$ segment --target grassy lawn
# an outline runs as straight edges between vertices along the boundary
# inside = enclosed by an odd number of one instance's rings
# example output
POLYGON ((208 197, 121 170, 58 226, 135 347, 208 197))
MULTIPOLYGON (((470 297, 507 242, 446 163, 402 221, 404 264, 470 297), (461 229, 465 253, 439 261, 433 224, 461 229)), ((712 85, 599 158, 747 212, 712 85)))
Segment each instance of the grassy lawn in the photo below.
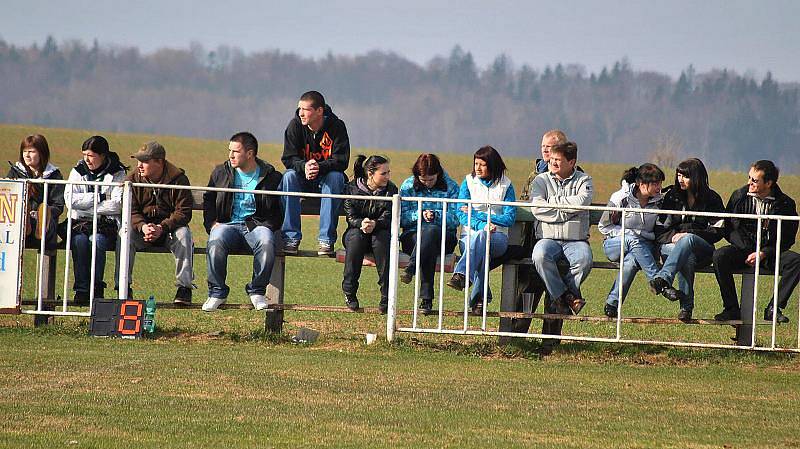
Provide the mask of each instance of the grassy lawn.
MULTIPOLYGON (((545 359, 538 354, 539 341, 519 339, 509 346, 498 346, 496 338, 399 334, 395 343, 385 342, 385 316, 286 311, 284 335, 264 335, 264 314, 248 310, 211 312, 159 309, 155 338, 137 341, 88 338, 86 318, 57 318, 55 325, 34 330, 31 317, 0 315, 0 412, 8 423, 0 429, 0 447, 296 447, 536 447, 579 448, 722 447, 735 448, 800 447, 800 358, 793 355, 566 342, 545 359), (302 326, 321 331, 320 339, 312 345, 295 345, 288 338, 302 326), (364 345, 366 332, 379 334, 377 345, 364 345)), ((342 305, 342 265, 326 259, 289 258, 286 276, 286 303, 342 305)), ((15 161, 20 138, 38 130, 49 138, 56 162, 66 174, 80 155, 80 143, 93 132, 0 125, 0 150, 5 158, 15 161)), ((204 184, 213 165, 226 158, 225 142, 159 136, 172 161, 185 168, 193 184, 204 184)), ((154 294, 159 301, 170 301, 174 292, 174 259, 166 253, 138 256, 132 285, 137 299, 154 294)), ((734 330, 728 326, 623 325, 624 338, 729 343, 734 330)), ((627 316, 675 317, 678 305, 652 295, 639 275, 624 306, 627 316)), ((616 271, 595 269, 583 288, 589 302, 582 314, 599 316, 616 271)), ((714 275, 698 274, 695 318, 710 318, 722 308, 714 275)), ((596 202, 604 202, 615 187, 623 166, 580 162, 595 177, 596 202)), ((236 256, 229 262, 230 303, 249 303, 243 287, 250 277, 251 260, 236 256)), ((565 334, 613 338, 615 324, 567 322, 565 334)), ((778 346, 797 347, 797 291, 786 312, 793 322, 778 327, 778 346)), ((153 136, 103 133, 124 158, 153 136)), ((363 306, 376 306, 379 298, 375 269, 364 268, 359 295, 363 306)), ((405 179, 418 152, 380 151, 392 158, 395 182, 405 179)), ((714 172, 711 183, 724 197, 744 182, 746 174, 714 172)), ((202 302, 207 294, 205 257, 195 257, 195 302, 202 302)), ((456 180, 470 169, 471 156, 446 155, 442 160, 456 180)), ((25 298, 34 296, 35 252, 25 253, 25 298)), ((530 160, 507 160, 514 183, 521 186, 530 169, 530 160)), ((303 249, 315 249, 316 219, 305 218, 303 249)), ((464 296, 446 288, 443 299, 446 310, 462 310, 464 296)), ((788 194, 800 199, 800 178, 783 175, 780 183, 788 194)), ((399 285, 399 308, 412 308, 414 286, 399 285)), ((760 278, 759 304, 763 306, 772 293, 772 277, 760 278)), ((264 144, 259 155, 278 166, 280 146, 264 144)), ((198 213, 191 223, 197 245, 205 246, 206 236, 198 213)), ((499 309, 500 272, 490 275, 496 299, 489 310, 499 309)), ((65 253, 60 252, 57 294, 62 294, 65 253)), ((758 345, 768 345, 770 327, 758 326, 758 345)), ((605 260, 598 235, 592 238, 595 260, 605 260)), ((461 329, 461 317, 445 318, 444 328, 461 329)), ((420 317, 419 327, 436 327, 437 317, 420 317)), ((113 280, 113 253, 108 254, 106 281, 113 280)), ((411 316, 399 316, 398 326, 411 326, 411 316)), ((498 319, 489 319, 488 329, 497 329, 498 319)), ((479 318, 470 318, 471 329, 479 327, 479 318)), ((531 330, 539 331, 541 323, 535 320, 531 330)))

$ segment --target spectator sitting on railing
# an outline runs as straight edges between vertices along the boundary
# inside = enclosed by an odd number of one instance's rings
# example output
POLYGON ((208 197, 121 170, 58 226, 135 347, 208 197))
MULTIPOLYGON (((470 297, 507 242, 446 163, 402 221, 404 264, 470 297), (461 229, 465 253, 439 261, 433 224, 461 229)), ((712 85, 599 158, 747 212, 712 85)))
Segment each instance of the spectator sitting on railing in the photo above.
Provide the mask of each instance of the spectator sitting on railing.
MULTIPOLYGON (((174 299, 175 304, 191 305, 193 282, 193 243, 192 234, 188 226, 192 216, 193 199, 190 190, 133 186, 131 190, 131 227, 129 271, 132 275, 136 251, 150 246, 161 246, 169 248, 176 259, 176 283, 177 289, 174 299)), ((142 183, 189 186, 190 183, 184 171, 166 160, 165 148, 157 142, 153 141, 142 146, 137 153, 130 157, 137 159, 137 168, 126 179, 135 183, 142 183)))
POLYGON ((573 141, 551 147, 549 161, 549 172, 540 174, 535 178, 531 193, 532 212, 536 219, 535 235, 538 240, 535 245, 532 254, 535 269, 544 281, 552 301, 547 313, 571 313, 577 315, 585 304, 580 291, 580 285, 591 271, 593 259, 589 242, 589 210, 561 209, 550 207, 555 205, 590 206, 593 196, 592 177, 576 169, 578 148, 573 141), (569 271, 562 276, 557 265, 560 260, 565 260, 569 265, 569 271))
MULTIPOLYGON (((391 203, 387 201, 372 201, 366 199, 344 199, 344 208, 348 227, 344 235, 343 240, 346 251, 342 287, 345 297, 346 306, 351 310, 359 309, 357 294, 364 256, 368 251, 373 253, 378 274, 378 282, 380 289, 379 311, 385 314, 388 309, 389 261, 391 222, 391 203)), ((391 171, 388 159, 374 154, 368 158, 359 154, 354 164, 354 179, 345 187, 345 194, 369 197, 391 197, 398 193, 398 189, 390 180, 391 171)))
MULTIPOLYGON (((516 196, 511 180, 505 175, 506 167, 499 153, 492 146, 484 146, 474 153, 472 173, 466 176, 460 187, 459 198, 478 201, 469 205, 460 203, 458 214, 462 229, 460 245, 462 254, 447 285, 461 292, 465 287, 467 273, 472 284, 469 304, 473 313, 481 314, 483 303, 486 245, 489 238, 489 258, 501 257, 506 252, 508 245, 508 230, 514 223, 516 216, 516 207, 493 204, 489 206, 486 202, 516 202, 516 196), (470 249, 469 258, 470 273, 466 272, 467 258, 466 249, 468 245, 470 249), (467 226, 472 231, 468 236, 467 226), (471 205, 472 212, 468 214, 471 205)), ((486 303, 491 302, 492 297, 491 290, 487 288, 486 303)))
MULTIPOLYGON (((409 284, 412 280, 416 270, 417 244, 417 228, 421 217, 420 246, 420 309, 425 315, 432 311, 433 288, 436 257, 441 253, 442 219, 442 211, 445 210, 446 230, 444 248, 446 254, 452 253, 457 243, 456 232, 458 228, 457 203, 447 203, 432 201, 422 201, 422 216, 418 217, 418 203, 414 201, 401 201, 401 225, 403 232, 400 238, 404 252, 410 254, 410 262, 400 276, 401 282, 409 284)), ((442 168, 439 158, 435 154, 424 153, 419 156, 412 168, 413 175, 405 180, 400 186, 400 196, 405 197, 458 198, 459 187, 442 168)))
MULTIPOLYGON (((720 218, 674 214, 663 214, 658 217, 655 228, 656 237, 664 263, 661 269, 650 283, 652 291, 680 304, 678 319, 685 322, 691 319, 694 305, 694 281, 696 269, 711 265, 714 249, 714 244, 722 238, 724 221, 720 218), (679 291, 673 288, 672 283, 677 273, 679 281, 679 291)), ((667 210, 702 212, 725 212, 721 197, 709 187, 707 170, 701 160, 694 158, 690 158, 680 163, 676 170, 674 185, 667 187, 663 193, 664 197, 661 208, 667 210)))
MULTIPOLYGON (((62 180, 63 176, 59 169, 49 162, 50 154, 49 146, 45 137, 39 134, 26 136, 21 142, 18 161, 14 164, 9 161, 11 165, 7 178, 14 179, 32 179, 37 178, 55 180, 62 180)), ((27 221, 25 247, 32 248, 40 248, 42 232, 41 216, 44 212, 44 184, 29 183, 27 201, 28 217, 27 221)), ((48 186, 47 211, 47 222, 44 227, 45 241, 45 249, 52 249, 56 247, 57 241, 57 227, 58 219, 64 208, 64 184, 52 184, 48 186)))
MULTIPOLYGON (((284 216, 279 196, 241 192, 228 192, 206 191, 203 195, 204 226, 209 235, 207 246, 208 297, 201 309, 205 311, 213 311, 226 302, 230 289, 226 283, 228 254, 233 251, 250 250, 254 256, 252 281, 245 286, 245 290, 256 310, 262 310, 268 307, 265 295, 276 257, 276 234, 280 229, 284 216)), ((254 135, 248 132, 241 132, 231 136, 228 148, 228 160, 214 168, 209 180, 208 187, 239 189, 244 191, 261 190, 278 190, 282 176, 273 166, 257 157, 258 143, 254 135)))
MULTIPOLYGON (((754 219, 728 218, 725 222, 726 239, 732 244, 718 249, 713 254, 714 267, 722 298, 724 310, 715 316, 715 320, 737 320, 741 318, 739 303, 732 273, 734 269, 749 266, 754 267, 758 256, 761 266, 769 270, 774 270, 777 240, 778 224, 776 220, 762 219, 761 224, 761 237, 760 254, 756 254, 758 221, 754 219)), ((732 193, 726 208, 726 212, 740 214, 797 216, 796 202, 782 191, 777 184, 779 171, 771 160, 759 160, 750 167, 747 184, 732 193)), ((793 290, 800 280, 800 255, 789 250, 794 244, 798 227, 798 221, 784 220, 781 226, 780 257, 778 298, 777 311, 773 307, 773 299, 770 300, 764 312, 764 320, 772 320, 775 310, 777 323, 788 323, 789 319, 781 313, 787 305, 793 290)))
MULTIPOLYGON (((72 228, 71 235, 71 247, 73 263, 75 300, 78 305, 88 304, 90 296, 89 289, 92 269, 95 275, 94 286, 94 298, 103 298, 106 284, 103 280, 105 271, 106 251, 115 248, 121 216, 122 190, 119 186, 99 186, 96 193, 95 185, 73 184, 66 189, 65 197, 66 203, 71 205, 72 228), (97 224, 96 233, 93 227, 94 204, 97 197, 97 224), (96 242, 96 257, 94 267, 90 266, 92 258, 92 242, 96 242)), ((83 157, 71 171, 68 180, 75 181, 123 182, 128 168, 121 163, 117 154, 110 151, 108 141, 103 136, 92 136, 83 143, 82 148, 83 157)))
MULTIPOLYGON (((344 122, 334 114, 322 95, 316 91, 310 91, 303 94, 300 98, 295 116, 289 123, 285 131, 284 151, 281 160, 287 169, 282 178, 281 190, 287 192, 310 192, 328 194, 339 194, 343 191, 346 180, 344 173, 349 163, 350 151, 349 137, 344 122)), ((320 201, 318 248, 318 256, 333 256, 341 199, 323 197, 320 201)), ((283 250, 285 254, 296 254, 302 237, 300 199, 295 196, 282 196, 285 213, 282 229, 284 244, 283 250)))
MULTIPOLYGON (((622 274, 622 300, 624 300, 637 272, 642 268, 649 281, 653 280, 659 269, 656 260, 656 248, 654 228, 657 217, 655 213, 604 211, 599 223, 599 230, 605 237, 602 249, 610 261, 618 262, 620 258, 620 248, 622 244, 622 220, 624 216, 625 229, 624 242, 625 247, 622 274)), ((661 190, 665 176, 662 170, 654 164, 646 163, 637 168, 633 167, 625 171, 621 183, 621 189, 612 194, 607 206, 612 207, 647 209, 658 209, 661 204, 661 190)), ((620 294, 619 278, 616 277, 606 301, 604 312, 607 317, 617 317, 620 294)))

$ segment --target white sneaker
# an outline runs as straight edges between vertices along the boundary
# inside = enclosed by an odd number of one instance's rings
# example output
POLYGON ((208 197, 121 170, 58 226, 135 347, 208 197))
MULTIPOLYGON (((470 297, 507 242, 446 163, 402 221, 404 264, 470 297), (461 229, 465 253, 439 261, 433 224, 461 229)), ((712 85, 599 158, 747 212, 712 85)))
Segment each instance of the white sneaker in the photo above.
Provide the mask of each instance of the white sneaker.
POLYGON ((225 303, 227 299, 225 298, 218 298, 208 297, 202 306, 202 311, 210 312, 216 310, 221 305, 225 303))
POLYGON ((258 311, 266 309, 269 306, 264 295, 252 294, 250 297, 251 302, 253 305, 255 310, 259 310, 258 311))

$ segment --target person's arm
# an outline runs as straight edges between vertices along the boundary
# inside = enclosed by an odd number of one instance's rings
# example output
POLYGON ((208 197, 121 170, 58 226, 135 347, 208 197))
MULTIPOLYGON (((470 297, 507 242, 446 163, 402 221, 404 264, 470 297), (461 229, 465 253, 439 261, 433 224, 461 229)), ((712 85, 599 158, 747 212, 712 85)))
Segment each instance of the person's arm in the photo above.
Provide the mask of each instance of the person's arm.
MULTIPOLYGON (((447 218, 446 223, 448 229, 454 230, 459 226, 458 209, 458 203, 452 202, 442 204, 446 205, 442 207, 447 211, 447 218)), ((459 195, 459 186, 455 182, 448 178, 448 186, 447 197, 453 199, 457 199, 459 195)))
MULTIPOLYGON (((391 213, 392 211, 391 202, 382 202, 383 207, 381 212, 379 216, 375 219, 375 229, 389 229, 391 226, 391 213)), ((387 190, 386 196, 391 197, 398 192, 396 186, 392 184, 389 184, 387 190)))
MULTIPOLYGON (((50 208, 50 213, 56 218, 60 216, 63 213, 65 205, 65 197, 64 199, 65 187, 63 184, 50 184, 48 192, 48 201, 50 208)), ((54 180, 64 180, 60 170, 56 170, 50 178, 54 180)))
MULTIPOLYGON (((178 189, 172 189, 168 195, 173 204, 174 209, 169 217, 161 221, 161 226, 164 232, 171 232, 181 227, 187 226, 192 217, 192 212, 193 198, 190 190, 178 189)), ((182 185, 186 186, 190 185, 188 177, 184 174, 176 178, 174 185, 182 185)))
MULTIPOLYGON (((120 215, 122 207, 122 198, 123 190, 121 186, 103 186, 99 188, 103 195, 101 197, 102 200, 98 202, 97 211, 98 215, 120 215)), ((121 169, 112 175, 111 182, 116 182, 120 183, 125 180, 126 174, 124 170, 121 169)))
MULTIPOLYGON (((708 225, 708 226, 703 229, 694 229, 688 232, 696 234, 711 244, 714 244, 723 238, 724 230, 724 220, 720 218, 708 217, 704 217, 708 225)), ((725 210, 721 197, 712 191, 710 195, 711 197, 708 204, 703 212, 724 212, 725 210)))
POLYGON ((287 169, 292 169, 305 178, 305 165, 306 161, 303 155, 305 147, 305 142, 303 132, 295 119, 292 119, 286 129, 284 137, 284 149, 281 161, 287 169))
MULTIPOLYGON (((74 210, 91 210, 94 203, 94 186, 84 185, 86 184, 73 184, 67 186, 65 193, 65 201, 69 203, 74 210), (90 191, 90 187, 93 189, 90 191)), ((72 169, 68 179, 70 181, 82 181, 81 175, 74 169, 72 169)))
MULTIPOLYGON (((217 217, 216 196, 218 192, 206 190, 203 194, 203 209, 204 229, 210 234, 212 228, 217 221, 217 217)), ((216 169, 211 173, 207 187, 216 187, 214 180, 216 169)))
MULTIPOLYGON (((502 212, 498 215, 492 213, 491 219, 491 223, 498 226, 509 227, 509 228, 514 225, 516 214, 516 206, 504 205, 502 208, 502 212)), ((516 202, 516 194, 513 185, 510 184, 503 199, 504 202, 516 202)))
MULTIPOLYGON (((478 211, 472 210, 471 215, 471 223, 467 222, 469 213, 461 208, 469 209, 473 206, 467 203, 457 203, 457 212, 460 224, 463 226, 468 226, 474 230, 482 230, 486 224, 486 214, 478 211)), ((460 186, 458 198, 461 199, 470 200, 471 196, 466 179, 460 186)))
POLYGON ((330 128, 329 136, 333 141, 332 143, 331 156, 326 159, 318 161, 319 167, 319 175, 323 176, 329 172, 336 171, 345 172, 348 167, 350 155, 350 146, 348 134, 344 122, 337 119, 335 123, 330 128))
MULTIPOLYGON (((417 201, 401 201, 401 228, 408 229, 416 225, 417 221, 417 201)), ((401 184, 400 194, 401 198, 413 197, 417 196, 413 186, 413 178, 409 178, 401 184)))
MULTIPOLYGON (((621 213, 614 211, 604 211, 598 224, 598 229, 604 236, 614 237, 621 231, 620 218, 621 213)), ((615 200, 613 193, 607 204, 607 207, 619 207, 619 204, 615 200)))

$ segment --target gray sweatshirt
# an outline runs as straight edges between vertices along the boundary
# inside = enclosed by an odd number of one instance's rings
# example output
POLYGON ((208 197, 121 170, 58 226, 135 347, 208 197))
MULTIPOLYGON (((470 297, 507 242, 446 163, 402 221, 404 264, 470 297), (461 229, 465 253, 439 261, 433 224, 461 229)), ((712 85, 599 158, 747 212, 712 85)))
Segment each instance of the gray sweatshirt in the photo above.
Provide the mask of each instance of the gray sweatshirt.
MULTIPOLYGON (((644 207, 640 206, 639 199, 635 196, 636 184, 629 184, 623 179, 621 189, 612 194, 607 206, 612 207, 618 207, 644 209, 656 209, 660 208, 662 197, 660 193, 654 197, 650 198, 644 207)), ((657 214, 640 212, 624 212, 625 220, 626 234, 639 236, 649 240, 655 240, 654 228, 657 218, 657 214)), ((618 237, 621 233, 621 221, 618 213, 606 211, 602 214, 598 227, 601 233, 607 238, 618 237)))
POLYGON ((563 180, 559 180, 556 176, 548 172, 540 174, 533 180, 531 194, 531 211, 537 220, 535 227, 535 235, 538 240, 542 238, 560 240, 588 240, 589 236, 590 212, 585 210, 565 209, 555 209, 552 205, 586 206, 591 204, 593 197, 593 186, 592 177, 581 171, 575 170, 572 175, 563 180))

